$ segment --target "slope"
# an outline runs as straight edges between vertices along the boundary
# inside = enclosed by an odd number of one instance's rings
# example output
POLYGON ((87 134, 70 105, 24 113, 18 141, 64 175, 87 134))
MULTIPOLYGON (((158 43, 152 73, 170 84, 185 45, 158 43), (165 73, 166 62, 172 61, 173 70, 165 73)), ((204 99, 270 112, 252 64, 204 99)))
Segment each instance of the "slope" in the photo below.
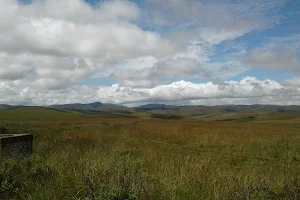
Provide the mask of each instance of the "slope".
POLYGON ((75 112, 71 112, 62 110, 57 110, 44 108, 38 107, 23 107, 21 108, 10 109, 4 110, 6 109, 0 109, 0 120, 50 120, 71 119, 77 119, 81 118, 81 116, 75 112))

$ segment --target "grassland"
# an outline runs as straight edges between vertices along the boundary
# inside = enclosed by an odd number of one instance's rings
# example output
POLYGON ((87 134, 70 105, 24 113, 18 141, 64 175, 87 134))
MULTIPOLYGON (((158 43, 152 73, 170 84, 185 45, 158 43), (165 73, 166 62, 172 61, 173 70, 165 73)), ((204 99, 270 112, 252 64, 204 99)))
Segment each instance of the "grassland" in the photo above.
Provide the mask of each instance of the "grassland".
POLYGON ((13 120, 37 121, 50 120, 54 121, 61 120, 73 120, 77 119, 98 118, 131 118, 136 116, 132 115, 131 117, 130 112, 122 113, 122 111, 118 111, 110 112, 106 111, 84 110, 68 110, 54 109, 38 107, 19 107, 21 108, 5 109, 1 109, 0 107, 0 120, 10 120, 15 121, 13 120))
MULTIPOLYGON (((0 125, 7 127, 10 133, 32 133, 34 137, 34 153, 28 157, 9 157, 1 154, 0 162, 0 199, 96 199, 100 200, 109 199, 239 199, 300 199, 300 128, 298 115, 294 113, 279 115, 273 115, 268 112, 256 112, 256 119, 249 118, 248 114, 223 114, 209 118, 213 121, 187 120, 165 120, 145 118, 106 118, 88 117, 80 112, 70 111, 51 111, 39 110, 29 114, 28 108, 24 108, 28 110, 15 110, 16 114, 7 113, 6 117, 1 116, 0 125)), ((0 110, 1 113, 14 111, 0 110)))
POLYGON ((9 109, 0 109, 0 120, 51 120, 72 119, 77 119, 81 117, 77 114, 71 111, 55 110, 51 109, 28 107, 21 107, 23 108, 9 109))

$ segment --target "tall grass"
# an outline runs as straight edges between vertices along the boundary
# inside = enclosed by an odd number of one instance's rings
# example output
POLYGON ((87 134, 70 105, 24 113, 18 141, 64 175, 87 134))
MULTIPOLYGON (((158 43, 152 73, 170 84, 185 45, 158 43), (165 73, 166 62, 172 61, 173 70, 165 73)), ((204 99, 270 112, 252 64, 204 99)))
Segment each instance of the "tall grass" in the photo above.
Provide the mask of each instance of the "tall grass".
POLYGON ((1 123, 12 133, 32 133, 34 137, 34 152, 32 156, 23 158, 10 158, 2 155, 0 167, 0 199, 116 199, 265 199, 300 199, 300 125, 287 123, 275 124, 221 122, 217 123, 183 121, 152 120, 130 119, 90 119, 90 120, 55 122, 9 122, 1 123))

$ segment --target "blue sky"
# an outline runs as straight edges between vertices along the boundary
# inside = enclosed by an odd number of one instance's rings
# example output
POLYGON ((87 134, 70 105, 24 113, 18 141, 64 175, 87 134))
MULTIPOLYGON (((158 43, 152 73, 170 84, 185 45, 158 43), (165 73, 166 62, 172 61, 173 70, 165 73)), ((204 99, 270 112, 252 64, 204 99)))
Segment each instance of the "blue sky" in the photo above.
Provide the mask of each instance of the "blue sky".
POLYGON ((0 39, 0 103, 39 105, 97 101, 128 105, 135 105, 151 102, 163 102, 171 104, 206 104, 204 105, 233 103, 242 104, 300 104, 300 86, 300 8, 300 0, 259 0, 253 1, 237 0, 102 0, 1 0, 0 39))
MULTIPOLYGON (((256 48, 262 47, 268 43, 272 37, 281 37, 283 38, 299 34, 300 32, 300 24, 299 20, 300 16, 300 5, 299 1, 295 0, 290 0, 285 3, 280 7, 274 9, 275 14, 273 13, 267 17, 272 18, 272 14, 276 15, 276 17, 280 19, 275 24, 270 27, 260 30, 255 30, 246 34, 229 41, 234 42, 240 45, 243 45, 246 51, 250 51, 256 48)), ((244 77, 249 76, 256 77, 262 80, 265 79, 271 79, 279 82, 283 82, 287 78, 297 77, 295 73, 290 70, 286 69, 279 69, 274 71, 270 70, 266 70, 257 66, 249 66, 249 69, 237 75, 234 75, 223 80, 234 80, 238 81, 244 77)), ((236 51, 236 49, 227 49, 228 44, 227 41, 224 41, 214 47, 215 49, 215 55, 211 56, 211 63, 218 61, 219 57, 225 56, 236 51)), ((90 85, 111 85, 118 82, 118 80, 110 77, 110 78, 102 77, 104 78, 91 78, 84 81, 83 80, 83 84, 90 85)), ((155 30, 161 34, 165 34, 168 33, 174 29, 176 29, 179 27, 173 26, 171 27, 165 27, 161 29, 155 30)), ((139 1, 135 0, 134 3, 143 8, 150 8, 149 3, 144 1, 139 1)), ((185 80, 194 82, 199 83, 205 82, 206 78, 189 78, 185 80)), ((101 1, 97 0, 85 0, 93 5, 96 5, 101 1)), ((176 78, 167 78, 165 83, 169 83, 176 80, 176 78)), ((300 57, 300 55, 298 51, 298 60, 300 57)))

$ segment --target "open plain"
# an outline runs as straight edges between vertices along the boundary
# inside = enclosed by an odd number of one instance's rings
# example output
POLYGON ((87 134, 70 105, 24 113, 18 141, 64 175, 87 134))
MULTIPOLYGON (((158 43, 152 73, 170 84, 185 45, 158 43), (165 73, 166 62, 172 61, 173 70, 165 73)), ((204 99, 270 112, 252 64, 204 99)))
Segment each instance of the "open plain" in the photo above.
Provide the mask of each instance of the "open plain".
POLYGON ((92 117, 75 111, 68 111, 29 107, 9 110, 0 110, 2 112, 0 125, 12 134, 30 133, 34 135, 33 152, 31 156, 12 157, 8 155, 1 155, 0 172, 0 199, 134 199, 300 199, 300 135, 299 114, 295 113, 290 114, 279 112, 273 115, 264 114, 256 119, 249 118, 245 119, 245 114, 231 113, 214 116, 211 120, 191 119, 158 119, 137 113, 131 113, 132 117, 109 117, 101 118, 100 114, 92 117))

